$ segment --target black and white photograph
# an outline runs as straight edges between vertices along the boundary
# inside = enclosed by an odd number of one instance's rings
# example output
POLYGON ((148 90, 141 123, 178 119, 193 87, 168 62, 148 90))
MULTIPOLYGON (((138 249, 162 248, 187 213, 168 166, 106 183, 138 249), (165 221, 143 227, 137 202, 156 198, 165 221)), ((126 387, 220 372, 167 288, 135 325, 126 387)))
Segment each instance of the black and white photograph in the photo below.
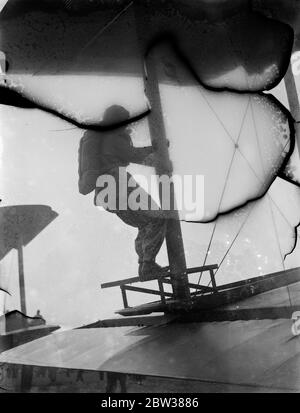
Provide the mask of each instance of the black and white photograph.
POLYGON ((175 407, 200 408, 203 394, 232 393, 300 393, 300 0, 0 0, 0 398, 13 393, 98 394, 98 407, 134 410, 139 406, 154 408, 175 407), (145 395, 142 403, 133 394, 145 395))

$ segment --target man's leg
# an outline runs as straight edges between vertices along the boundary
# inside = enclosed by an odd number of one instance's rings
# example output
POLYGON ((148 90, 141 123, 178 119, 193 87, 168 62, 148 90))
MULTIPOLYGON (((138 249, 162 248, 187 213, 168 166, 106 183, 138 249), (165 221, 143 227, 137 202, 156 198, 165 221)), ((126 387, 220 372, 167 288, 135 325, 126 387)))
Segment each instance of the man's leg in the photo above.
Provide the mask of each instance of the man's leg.
POLYGON ((139 275, 144 281, 151 277, 153 278, 163 271, 161 267, 157 264, 155 262, 156 257, 164 241, 166 233, 167 223, 166 219, 153 218, 151 219, 147 216, 143 215, 140 211, 132 211, 129 210, 125 211, 119 211, 116 213, 123 222, 127 224, 138 228, 138 234, 135 240, 135 249, 138 256, 139 268, 139 275))
POLYGON ((144 260, 139 276, 140 274, 141 279, 145 281, 149 279, 154 278, 159 275, 163 272, 165 272, 155 261, 157 255, 160 250, 163 243, 166 235, 167 223, 166 219, 152 219, 147 223, 143 229, 141 240, 143 252, 143 260, 144 260))
POLYGON ((142 237, 143 261, 150 262, 154 261, 164 241, 166 233, 166 219, 154 219, 149 221, 149 223, 144 227, 141 233, 142 237))
MULTIPOLYGON (((149 210, 133 210, 129 209, 123 210, 118 209, 116 210, 106 209, 110 212, 114 213, 125 223, 131 226, 138 228, 138 234, 135 243, 135 248, 139 258, 139 275, 151 273, 154 277, 158 271, 162 271, 161 267, 155 264, 155 259, 161 247, 165 237, 166 231, 166 220, 163 211, 157 207, 155 211, 149 210)), ((119 180, 119 171, 117 167, 109 171, 109 174, 114 177, 117 185, 117 189, 116 194, 117 198, 116 202, 116 206, 119 206, 119 185, 127 185, 127 198, 137 186, 141 192, 145 190, 140 188, 138 184, 129 186, 126 184, 130 180, 134 182, 133 177, 128 173, 124 176, 126 176, 125 182, 119 180)), ((148 199, 147 205, 150 206, 152 200, 150 194, 145 192, 143 199, 149 198, 148 199)), ((95 203, 97 206, 97 194, 95 197, 95 203)), ((98 188, 97 187, 96 194, 102 189, 98 188)))
POLYGON ((145 227, 143 226, 139 228, 138 229, 138 234, 135 240, 135 249, 137 254, 139 258, 139 264, 142 264, 144 260, 143 244, 143 240, 145 236, 144 231, 145 233, 145 227))
POLYGON ((147 224, 148 219, 138 214, 134 211, 128 210, 118 211, 113 212, 126 224, 138 229, 138 233, 135 242, 135 249, 138 256, 139 270, 138 269, 139 276, 141 275, 142 265, 144 261, 144 256, 143 241, 145 237, 145 228, 147 224))
MULTIPOLYGON (((139 260, 139 275, 141 278, 146 280, 150 273, 154 277, 163 270, 159 265, 155 264, 155 259, 163 243, 166 232, 166 220, 163 211, 156 205, 156 210, 148 209, 133 210, 129 209, 125 210, 120 210, 116 212, 120 219, 129 225, 134 226, 138 228, 138 234, 135 241, 135 247, 139 260)), ((150 194, 145 192, 127 171, 127 182, 131 181, 131 186, 127 185, 127 193, 128 199, 133 190, 134 191, 138 187, 140 193, 144 192, 142 198, 145 202, 143 203, 149 208, 156 203, 152 199, 150 194)), ((117 184, 120 185, 120 180, 117 184)))
POLYGON ((134 211, 129 210, 125 211, 119 211, 116 213, 121 220, 128 225, 133 226, 138 228, 138 233, 135 242, 135 249, 138 256, 139 269, 138 273, 142 280, 146 280, 150 277, 154 277, 162 272, 162 268, 157 264, 155 262, 156 257, 165 239, 167 223, 166 219, 152 218, 152 219, 142 214, 141 211, 134 211))

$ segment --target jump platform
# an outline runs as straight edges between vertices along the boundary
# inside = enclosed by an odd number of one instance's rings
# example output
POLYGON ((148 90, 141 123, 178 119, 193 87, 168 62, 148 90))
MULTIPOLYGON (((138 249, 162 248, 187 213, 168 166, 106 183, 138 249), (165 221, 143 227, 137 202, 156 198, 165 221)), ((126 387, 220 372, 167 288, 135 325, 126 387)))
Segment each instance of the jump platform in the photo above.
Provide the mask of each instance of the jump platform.
MULTIPOLYGON (((209 272, 210 276, 210 282, 208 286, 189 282, 190 300, 176 300, 171 292, 166 292, 164 288, 166 284, 172 285, 172 275, 171 273, 155 278, 159 289, 148 288, 135 285, 141 283, 140 277, 134 277, 102 284, 100 288, 110 288, 119 287, 122 295, 124 308, 115 312, 123 316, 132 316, 145 315, 153 313, 178 314, 182 314, 193 313, 205 310, 209 310, 235 303, 248 298, 262 293, 280 288, 300 281, 300 276, 299 269, 295 269, 278 272, 218 286, 216 281, 215 272, 218 268, 218 264, 190 268, 186 270, 186 275, 209 272), (127 292, 129 291, 159 296, 160 300, 131 307, 130 307, 127 292)), ((143 286, 147 283, 143 281, 143 286)))

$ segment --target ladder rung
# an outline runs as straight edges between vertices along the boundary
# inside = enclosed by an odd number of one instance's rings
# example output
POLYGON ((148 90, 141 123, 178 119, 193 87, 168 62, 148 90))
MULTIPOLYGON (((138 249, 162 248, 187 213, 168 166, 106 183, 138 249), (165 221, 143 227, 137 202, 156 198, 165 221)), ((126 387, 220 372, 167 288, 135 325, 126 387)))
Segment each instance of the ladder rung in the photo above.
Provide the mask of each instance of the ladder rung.
MULTIPOLYGON (((188 283, 189 288, 193 288, 199 290, 201 290, 209 292, 213 292, 215 290, 211 287, 205 286, 198 284, 188 283)), ((172 281, 168 279, 164 279, 161 281, 165 284, 171 284, 172 286, 172 281)))
POLYGON ((207 265, 198 267, 188 268, 186 271, 187 274, 191 274, 195 273, 208 271, 218 269, 218 264, 214 264, 212 265, 207 265))
POLYGON ((139 277, 133 277, 131 278, 115 281, 109 282, 101 284, 101 288, 107 288, 119 286, 127 284, 130 284, 141 281, 139 277))
MULTIPOLYGON (((126 285, 122 287, 128 291, 132 291, 144 293, 156 295, 160 295, 161 297, 161 292, 156 290, 149 289, 138 287, 137 287, 126 285)), ((164 292, 164 295, 168 297, 172 297, 173 295, 172 293, 164 292)))
MULTIPOLYGON (((138 277, 134 277, 132 278, 131 278, 115 281, 110 282, 101 284, 101 289, 114 287, 131 284, 138 282, 141 282, 141 279, 138 277)), ((165 274, 167 275, 162 275, 158 277, 154 278, 148 281, 155 281, 159 279, 163 279, 170 276, 170 274, 165 274)))

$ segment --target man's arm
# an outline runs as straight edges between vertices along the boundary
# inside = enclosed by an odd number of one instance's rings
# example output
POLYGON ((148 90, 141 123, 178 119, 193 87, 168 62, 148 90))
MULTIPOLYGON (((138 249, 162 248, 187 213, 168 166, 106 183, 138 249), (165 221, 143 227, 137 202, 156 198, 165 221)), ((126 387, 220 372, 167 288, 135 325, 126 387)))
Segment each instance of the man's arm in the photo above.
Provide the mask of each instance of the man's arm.
MULTIPOLYGON (((115 150, 118 154, 119 158, 120 158, 126 162, 139 164, 153 167, 157 168, 160 164, 160 160, 156 153, 157 150, 157 146, 154 141, 153 146, 141 147, 136 147, 132 146, 130 138, 125 140, 124 137, 121 139, 117 139, 113 142, 115 150)), ((169 170, 173 169, 172 168, 170 163, 167 168, 169 170)), ((169 147, 169 141, 168 144, 169 147)))
POLYGON ((126 139, 122 138, 123 139, 117 139, 113 141, 113 152, 117 154, 119 158, 127 162, 139 164, 144 164, 145 159, 153 152, 152 146, 142 147, 137 147, 132 146, 130 139, 126 139))
MULTIPOLYGON (((150 146, 138 148, 131 146, 132 154, 132 159, 130 162, 141 164, 148 166, 156 166, 158 160, 156 159, 157 157, 155 153, 158 150, 156 142, 153 142, 152 146, 150 146)), ((169 148, 169 142, 167 139, 167 144, 169 148)))

